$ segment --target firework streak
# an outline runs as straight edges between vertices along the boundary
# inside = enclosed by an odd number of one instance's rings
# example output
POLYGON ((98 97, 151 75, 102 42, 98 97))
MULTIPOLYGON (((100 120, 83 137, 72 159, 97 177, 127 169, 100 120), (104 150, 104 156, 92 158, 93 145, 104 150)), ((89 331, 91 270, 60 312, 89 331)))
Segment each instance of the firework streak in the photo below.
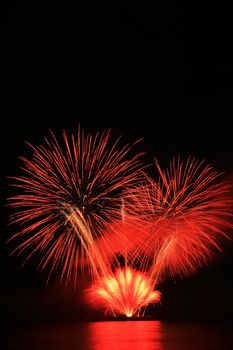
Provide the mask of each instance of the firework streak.
POLYGON ((141 308, 160 301, 162 295, 155 289, 162 279, 177 275, 188 276, 208 262, 216 250, 221 250, 221 237, 230 238, 232 209, 231 186, 222 180, 223 174, 215 171, 210 165, 190 158, 185 162, 174 158, 167 169, 163 170, 155 159, 155 169, 158 175, 156 180, 144 172, 145 167, 140 160, 142 153, 130 157, 131 145, 120 147, 120 138, 111 144, 110 132, 85 135, 79 126, 77 134, 70 137, 64 132, 60 140, 51 132, 50 138, 45 139, 44 145, 36 147, 30 145, 32 152, 31 159, 21 157, 23 175, 11 178, 12 185, 18 188, 19 192, 8 199, 13 212, 9 222, 20 228, 9 240, 17 239, 18 244, 12 253, 25 254, 25 262, 36 253, 41 257, 39 265, 41 270, 50 267, 49 278, 52 272, 57 269, 61 272, 60 279, 68 283, 78 284, 78 273, 88 274, 93 281, 93 286, 87 292, 91 301, 105 306, 106 311, 131 317, 140 314, 141 308))

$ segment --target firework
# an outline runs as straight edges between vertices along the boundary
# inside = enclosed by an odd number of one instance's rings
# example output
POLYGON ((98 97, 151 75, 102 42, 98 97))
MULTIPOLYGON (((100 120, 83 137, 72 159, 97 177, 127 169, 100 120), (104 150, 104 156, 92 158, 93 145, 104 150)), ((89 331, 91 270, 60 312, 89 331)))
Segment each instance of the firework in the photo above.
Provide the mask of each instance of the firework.
POLYGON ((50 268, 48 279, 54 270, 61 269, 61 280, 77 283, 78 272, 87 273, 95 283, 88 291, 89 300, 96 305, 101 305, 109 313, 131 317, 137 315, 150 304, 160 302, 161 293, 154 288, 165 277, 170 277, 175 275, 188 276, 209 261, 216 250, 221 251, 221 237, 230 238, 228 231, 232 226, 231 220, 232 212, 231 186, 222 179, 222 173, 214 171, 212 167, 205 162, 189 158, 186 162, 173 158, 168 169, 162 170, 157 161, 154 162, 158 173, 158 181, 142 172, 144 167, 139 159, 142 153, 130 157, 131 145, 120 147, 119 138, 111 144, 110 132, 85 135, 79 127, 76 135, 67 136, 64 131, 60 140, 51 132, 50 138, 46 138, 44 144, 37 147, 31 146, 32 154, 30 159, 22 157, 22 176, 12 177, 12 184, 20 191, 9 199, 9 205, 14 211, 10 218, 10 223, 17 225, 18 229, 11 239, 18 239, 18 244, 12 253, 26 254, 25 262, 37 253, 40 258, 39 269, 50 268))
POLYGON ((161 298, 161 294, 158 290, 153 290, 154 284, 152 280, 144 273, 134 270, 129 267, 123 268, 117 269, 115 273, 105 276, 93 285, 89 291, 89 298, 96 304, 102 304, 104 307, 107 313, 112 313, 115 315, 123 315, 127 317, 131 317, 140 312, 141 308, 153 303, 159 303, 161 298))
POLYGON ((101 269, 106 272, 104 252, 99 253, 94 241, 99 238, 109 222, 122 218, 122 202, 126 193, 126 188, 134 185, 141 177, 141 164, 139 160, 140 154, 130 158, 131 145, 120 147, 118 138, 114 143, 110 143, 110 131, 95 135, 89 134, 85 135, 79 126, 76 136, 71 135, 70 139, 64 131, 60 142, 51 131, 50 139, 45 138, 45 144, 35 147, 30 145, 33 154, 30 159, 22 157, 23 165, 22 170, 24 174, 18 177, 12 177, 12 185, 17 187, 20 192, 9 199, 9 205, 15 210, 9 221, 20 226, 20 230, 11 238, 19 238, 19 243, 14 253, 28 253, 26 260, 37 252, 42 256, 40 269, 51 266, 51 272, 60 265, 62 266, 61 279, 65 277, 68 284, 72 276, 76 279, 79 268, 83 270, 88 265, 91 275, 97 277, 101 269))
POLYGON ((144 244, 143 240, 146 231, 151 225, 145 221, 143 226, 141 220, 139 225, 138 218, 135 214, 132 221, 127 219, 123 220, 115 221, 109 224, 106 230, 100 238, 96 240, 96 244, 99 250, 105 252, 108 260, 113 265, 123 265, 129 263, 130 265, 134 265, 135 256, 134 251, 140 246, 144 244), (118 261, 120 257, 122 261, 118 261))
POLYGON ((201 266, 207 262, 216 249, 220 251, 220 237, 229 237, 225 230, 232 227, 230 220, 232 213, 232 200, 229 195, 230 191, 230 185, 221 179, 222 173, 214 171, 211 166, 202 162, 189 158, 186 162, 182 162, 178 159, 173 159, 169 168, 163 171, 156 160, 155 164, 160 176, 157 182, 147 176, 148 183, 133 190, 130 195, 126 207, 131 216, 137 217, 137 224, 134 231, 139 233, 139 244, 135 244, 133 248, 134 260, 141 256, 141 268, 150 271, 151 276, 158 279, 163 272, 167 272, 171 275, 179 274, 182 276, 186 276, 196 271, 201 266), (147 221, 148 225, 143 224, 147 221))

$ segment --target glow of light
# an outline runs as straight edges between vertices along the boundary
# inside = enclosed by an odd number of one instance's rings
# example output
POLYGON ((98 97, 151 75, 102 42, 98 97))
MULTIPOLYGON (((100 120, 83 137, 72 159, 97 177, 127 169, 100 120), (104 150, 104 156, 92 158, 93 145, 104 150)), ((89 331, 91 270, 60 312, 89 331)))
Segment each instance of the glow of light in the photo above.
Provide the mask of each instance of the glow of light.
POLYGON ((69 136, 64 132, 60 142, 51 131, 51 139, 45 139, 45 144, 37 147, 31 146, 32 154, 31 159, 21 158, 23 175, 12 177, 12 184, 20 191, 8 199, 8 204, 14 211, 10 218, 10 223, 17 226, 17 232, 10 239, 18 239, 18 245, 12 253, 26 253, 26 261, 37 252, 41 259, 39 266, 41 270, 50 267, 50 274, 59 267, 61 272, 61 281, 65 279, 66 284, 73 282, 76 286, 78 272, 88 273, 95 282, 86 295, 94 305, 102 305, 106 312, 131 318, 139 314, 147 305, 160 302, 161 294, 155 287, 162 279, 176 275, 187 276, 197 271, 198 268, 208 263, 210 258, 216 250, 221 251, 221 237, 230 238, 227 230, 232 228, 232 186, 221 179, 222 173, 214 171, 210 164, 190 158, 183 162, 178 158, 171 161, 169 167, 163 170, 155 159, 155 168, 158 175, 157 180, 141 171, 144 167, 139 160, 141 153, 129 158, 130 145, 119 148, 119 138, 111 146, 109 142, 110 132, 85 135, 79 127, 76 135, 69 136), (120 257, 125 261, 120 269, 120 257))
POLYGON ((158 290, 153 290, 153 282, 147 274, 132 269, 129 267, 117 269, 115 273, 103 277, 92 286, 88 292, 89 297, 92 303, 99 305, 101 304, 105 309, 107 313, 111 312, 118 315, 124 315, 129 318, 136 315, 139 315, 140 309, 152 303, 159 303, 161 298, 161 294, 158 290))

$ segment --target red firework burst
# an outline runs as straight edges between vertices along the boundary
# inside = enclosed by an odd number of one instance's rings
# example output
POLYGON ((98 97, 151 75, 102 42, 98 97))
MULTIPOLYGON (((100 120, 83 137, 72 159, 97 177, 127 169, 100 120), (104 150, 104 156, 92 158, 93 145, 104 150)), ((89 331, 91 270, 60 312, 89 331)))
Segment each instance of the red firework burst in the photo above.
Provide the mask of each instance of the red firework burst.
POLYGON ((20 192, 9 199, 9 205, 14 211, 9 221, 21 228, 12 238, 19 238, 19 243, 13 253, 27 253, 26 261, 36 252, 41 256, 40 269, 50 266, 50 274, 61 265, 61 280, 65 279, 67 284, 72 278, 76 286, 78 272, 88 272, 96 281, 88 292, 89 298, 96 304, 102 304, 107 312, 132 317, 149 304, 159 302, 162 294, 153 288, 164 275, 176 275, 187 276, 208 261, 215 249, 220 250, 220 237, 229 237, 228 229, 232 227, 231 219, 233 202, 230 196, 231 186, 221 179, 222 174, 213 170, 210 165, 190 158, 185 162, 173 159, 168 169, 162 170, 157 161, 155 163, 159 176, 157 182, 142 172, 142 165, 139 159, 141 153, 129 159, 130 145, 119 148, 119 139, 110 146, 110 132, 85 135, 78 127, 77 135, 69 138, 64 131, 61 142, 51 133, 50 139, 45 139, 45 144, 37 147, 31 146, 33 156, 29 159, 23 158, 22 176, 14 177, 12 183, 20 192), (123 259, 123 267, 113 272, 115 264, 122 265, 119 256, 123 259))
POLYGON ((148 177, 148 183, 133 190, 125 207, 129 212, 126 216, 137 217, 135 230, 139 235, 139 239, 135 243, 132 250, 133 260, 141 256, 141 268, 150 270, 151 276, 158 277, 162 272, 167 271, 172 274, 188 275, 207 262, 214 249, 220 250, 219 237, 230 237, 226 232, 227 228, 232 228, 230 221, 232 214, 232 200, 229 195, 231 186, 221 179, 221 173, 214 171, 211 166, 199 161, 189 158, 185 163, 175 159, 170 163, 170 168, 163 171, 156 160, 155 164, 160 175, 157 182, 148 177), (146 220, 149 224, 145 225, 146 220))
POLYGON ((114 314, 130 317, 134 316, 137 312, 139 313, 141 308, 150 304, 160 302, 161 294, 159 291, 153 289, 154 285, 153 281, 144 273, 134 270, 129 267, 122 269, 117 269, 115 273, 105 276, 93 285, 88 292, 91 301, 98 305, 102 304, 108 313, 112 312, 114 314))
POLYGON ((136 183, 141 178, 139 154, 130 158, 129 153, 131 148, 128 144, 120 149, 118 138, 112 145, 109 141, 110 133, 106 132, 86 135, 78 128, 77 135, 69 137, 63 131, 63 138, 60 143, 51 131, 51 139, 45 139, 45 144, 37 147, 31 146, 33 153, 31 159, 21 158, 23 165, 22 169, 24 175, 17 177, 11 177, 14 181, 13 186, 16 186, 21 193, 9 198, 9 204, 15 211, 9 221, 20 226, 20 231, 12 237, 22 239, 14 252, 23 253, 30 249, 27 259, 37 251, 43 256, 39 267, 43 269, 51 263, 51 273, 60 263, 62 267, 61 279, 66 275, 66 282, 70 281, 72 275, 76 279, 78 268, 82 270, 88 265, 92 274, 96 277, 101 269, 106 270, 106 261, 104 261, 104 252, 99 252, 95 244, 96 238, 100 236, 108 223, 121 217, 121 211, 122 201, 126 193, 126 188, 136 183))

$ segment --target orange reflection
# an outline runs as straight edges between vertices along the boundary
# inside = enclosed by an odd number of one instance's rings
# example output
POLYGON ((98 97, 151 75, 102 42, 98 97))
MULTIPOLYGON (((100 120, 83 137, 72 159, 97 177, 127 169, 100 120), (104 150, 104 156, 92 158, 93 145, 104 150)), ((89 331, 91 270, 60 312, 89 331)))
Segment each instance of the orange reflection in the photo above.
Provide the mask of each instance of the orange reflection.
POLYGON ((96 322, 89 325, 89 329, 91 338, 92 338, 93 350, 127 350, 131 349, 136 350, 164 350, 161 340, 162 336, 162 326, 160 321, 112 321, 110 322, 96 322))

